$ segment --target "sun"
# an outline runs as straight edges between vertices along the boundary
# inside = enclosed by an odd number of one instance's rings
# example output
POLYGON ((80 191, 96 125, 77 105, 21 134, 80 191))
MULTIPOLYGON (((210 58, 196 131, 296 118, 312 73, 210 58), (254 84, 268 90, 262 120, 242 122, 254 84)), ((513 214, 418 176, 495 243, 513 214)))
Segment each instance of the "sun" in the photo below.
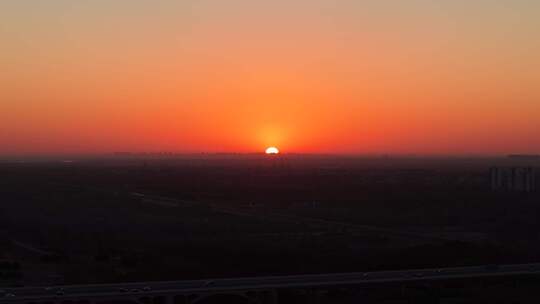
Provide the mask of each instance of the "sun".
POLYGON ((280 153, 278 148, 274 147, 268 147, 265 151, 266 154, 278 154, 280 153))

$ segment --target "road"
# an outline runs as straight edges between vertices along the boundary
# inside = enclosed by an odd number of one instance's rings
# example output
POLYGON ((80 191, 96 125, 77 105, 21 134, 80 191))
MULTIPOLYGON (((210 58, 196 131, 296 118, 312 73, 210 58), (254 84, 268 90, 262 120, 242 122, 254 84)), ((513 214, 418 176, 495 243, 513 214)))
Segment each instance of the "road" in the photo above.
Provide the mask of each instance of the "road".
POLYGON ((64 297, 68 298, 85 297, 117 296, 132 293, 141 294, 145 293, 153 295, 205 291, 236 290, 264 289, 273 288, 290 288, 324 286, 354 285, 416 281, 426 281, 473 278, 478 277, 510 276, 521 275, 540 275, 540 263, 536 264, 502 265, 431 269, 423 269, 392 271, 383 271, 367 273, 347 273, 261 277, 225 279, 194 280, 188 281, 147 282, 116 284, 88 285, 68 286, 15 288, 3 290, 2 293, 11 295, 8 297, 4 296, 1 300, 11 300, 15 301, 64 297), (57 291, 61 291, 62 295, 58 295, 57 291))
POLYGON ((383 228, 369 225, 361 225, 345 222, 305 217, 289 214, 285 214, 261 210, 242 208, 235 208, 213 203, 202 203, 154 195, 150 195, 138 192, 131 192, 130 195, 135 198, 158 205, 168 206, 191 205, 204 205, 210 208, 215 212, 236 216, 258 218, 258 219, 284 222, 291 223, 303 223, 314 228, 322 228, 333 231, 342 231, 346 230, 351 232, 366 233, 373 233, 391 237, 421 240, 433 242, 468 241, 459 238, 455 238, 431 233, 424 233, 404 231, 400 229, 383 228))
POLYGON ((11 238, 9 233, 6 231, 0 231, 0 236, 7 239, 8 240, 14 245, 18 247, 34 254, 40 255, 51 255, 55 253, 46 250, 40 249, 28 243, 18 240, 11 238))

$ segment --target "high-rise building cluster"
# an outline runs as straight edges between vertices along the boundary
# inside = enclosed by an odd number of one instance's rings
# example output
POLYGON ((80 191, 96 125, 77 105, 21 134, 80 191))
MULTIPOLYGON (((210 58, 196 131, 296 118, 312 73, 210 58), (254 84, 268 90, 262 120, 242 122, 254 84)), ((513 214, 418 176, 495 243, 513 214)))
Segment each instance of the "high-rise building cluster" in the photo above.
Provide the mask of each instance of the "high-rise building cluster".
POLYGON ((536 168, 532 167, 494 167, 490 169, 491 189, 495 191, 525 192, 533 192, 537 190, 538 186, 538 182, 537 177, 538 173, 536 168))

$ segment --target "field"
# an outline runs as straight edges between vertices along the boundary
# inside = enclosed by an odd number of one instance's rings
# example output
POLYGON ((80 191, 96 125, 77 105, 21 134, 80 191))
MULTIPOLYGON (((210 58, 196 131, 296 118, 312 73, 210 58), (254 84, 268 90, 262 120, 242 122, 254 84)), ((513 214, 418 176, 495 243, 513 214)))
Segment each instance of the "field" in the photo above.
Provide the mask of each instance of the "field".
POLYGON ((103 158, 12 160, 0 161, 0 256, 7 266, 0 265, 3 285, 142 281, 281 274, 361 271, 501 263, 537 262, 540 251, 540 202, 538 193, 495 192, 490 189, 488 169, 492 166, 533 166, 538 164, 523 161, 498 158, 408 158, 287 155, 276 157, 252 155, 129 155, 103 158))

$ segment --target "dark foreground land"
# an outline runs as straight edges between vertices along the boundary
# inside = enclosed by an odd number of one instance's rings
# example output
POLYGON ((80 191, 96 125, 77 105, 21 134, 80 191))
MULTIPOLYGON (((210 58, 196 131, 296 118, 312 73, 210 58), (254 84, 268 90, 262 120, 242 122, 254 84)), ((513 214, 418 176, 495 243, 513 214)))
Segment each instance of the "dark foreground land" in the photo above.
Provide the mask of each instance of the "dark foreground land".
POLYGON ((39 285, 194 279, 198 278, 365 271, 540 262, 540 197, 537 193, 495 192, 490 189, 489 168, 493 166, 536 166, 535 161, 513 160, 502 158, 373 158, 288 155, 276 157, 257 155, 193 155, 189 156, 122 156, 97 159, 0 161, 0 285, 39 285))

